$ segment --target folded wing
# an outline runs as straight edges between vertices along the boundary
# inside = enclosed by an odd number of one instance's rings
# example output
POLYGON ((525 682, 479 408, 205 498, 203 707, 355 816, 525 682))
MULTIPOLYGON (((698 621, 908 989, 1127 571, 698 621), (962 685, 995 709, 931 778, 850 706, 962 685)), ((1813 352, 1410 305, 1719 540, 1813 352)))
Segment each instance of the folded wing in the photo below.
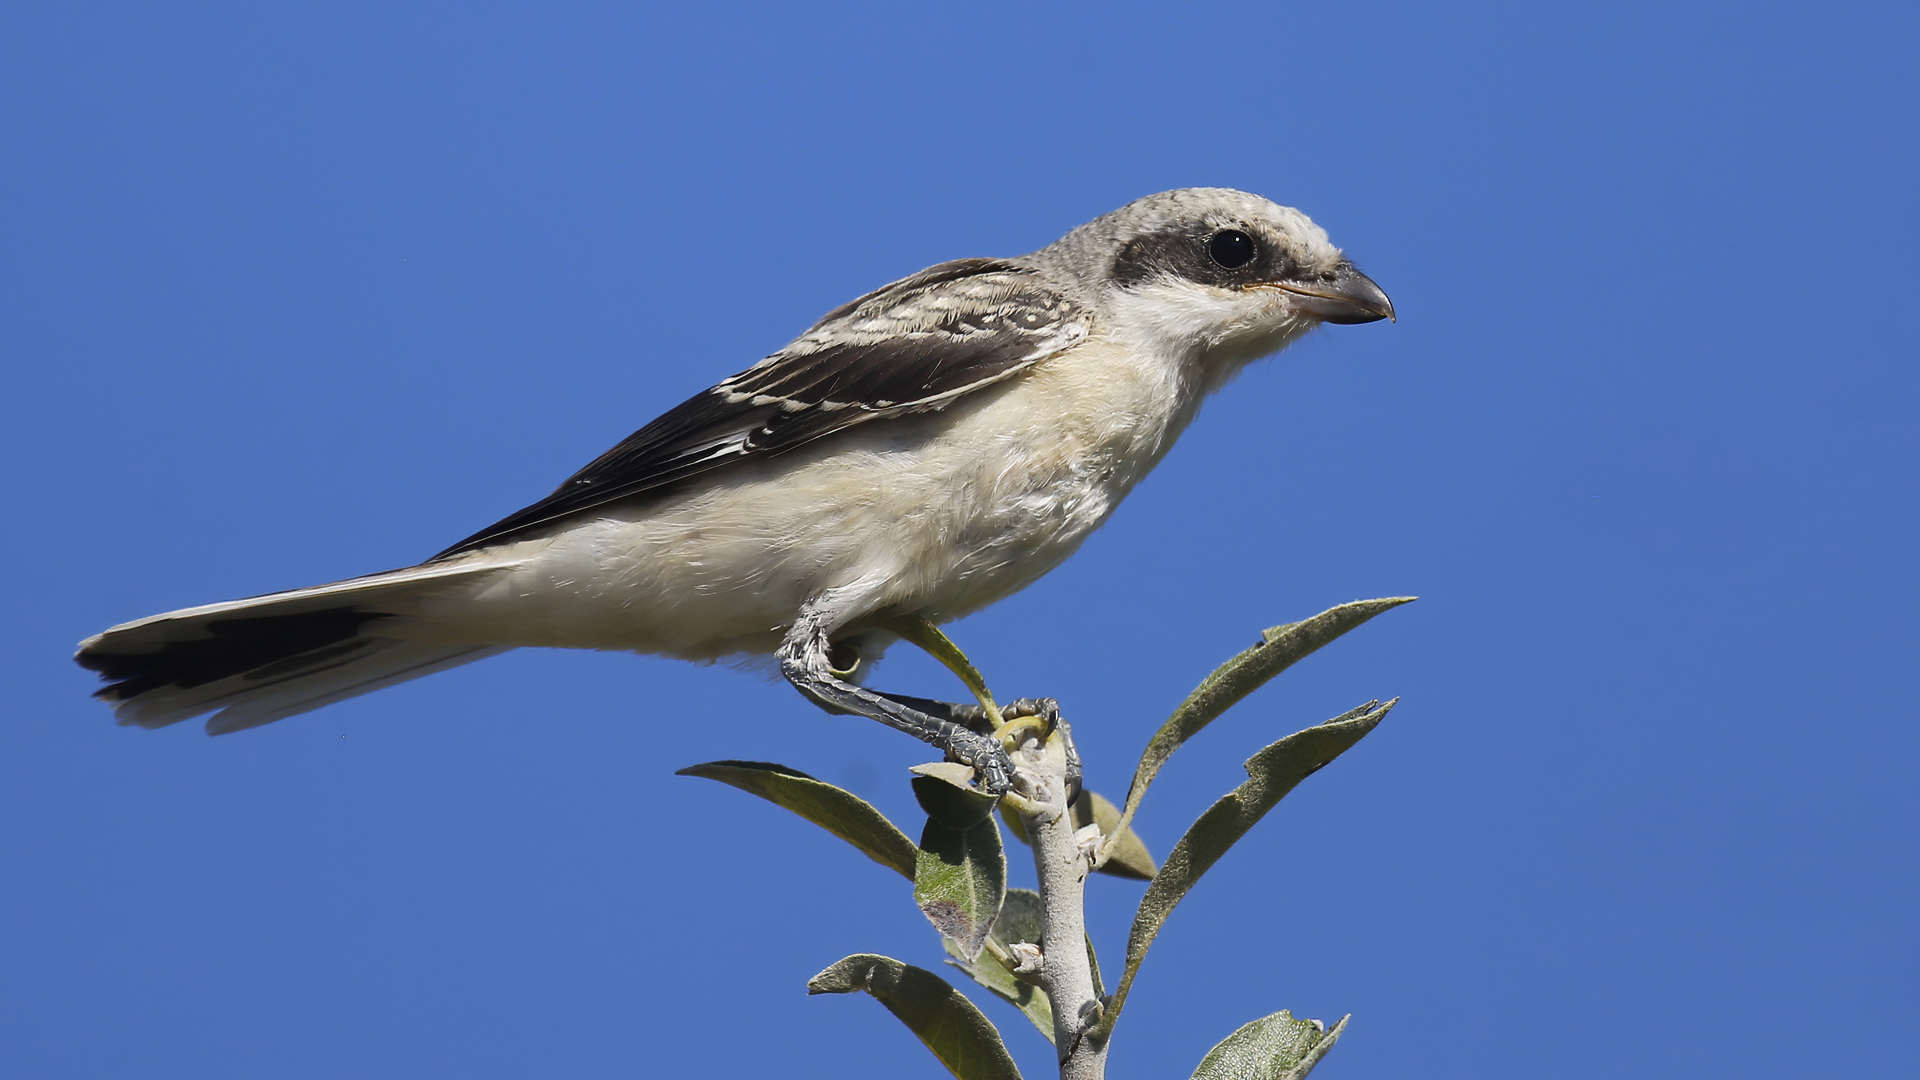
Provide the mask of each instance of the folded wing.
POLYGON ((497 543, 579 513, 666 486, 750 456, 779 453, 858 424, 942 408, 967 395, 1007 379, 1085 339, 1089 330, 1083 311, 1031 269, 1001 260, 973 259, 941 264, 889 285, 828 314, 806 334, 766 360, 670 410, 582 469, 546 498, 469 537, 435 557, 442 558, 497 543))

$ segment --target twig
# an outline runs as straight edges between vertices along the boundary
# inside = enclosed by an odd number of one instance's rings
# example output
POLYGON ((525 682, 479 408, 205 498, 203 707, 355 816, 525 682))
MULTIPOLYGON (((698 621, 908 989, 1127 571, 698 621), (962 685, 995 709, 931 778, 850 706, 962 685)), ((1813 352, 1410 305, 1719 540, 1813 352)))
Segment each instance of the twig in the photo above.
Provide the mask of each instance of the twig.
POLYGON ((1092 868, 1092 857, 1099 838, 1095 825, 1077 834, 1069 809, 1069 755, 1063 734, 1056 729, 1041 745, 1030 739, 1015 753, 1016 787, 1026 798, 1021 813, 1034 858, 1043 918, 1041 982, 1050 999, 1061 1080, 1099 1080, 1104 1076, 1107 1042, 1104 1033, 1089 1034, 1104 1010, 1094 984, 1086 943, 1084 916, 1084 883, 1092 868))

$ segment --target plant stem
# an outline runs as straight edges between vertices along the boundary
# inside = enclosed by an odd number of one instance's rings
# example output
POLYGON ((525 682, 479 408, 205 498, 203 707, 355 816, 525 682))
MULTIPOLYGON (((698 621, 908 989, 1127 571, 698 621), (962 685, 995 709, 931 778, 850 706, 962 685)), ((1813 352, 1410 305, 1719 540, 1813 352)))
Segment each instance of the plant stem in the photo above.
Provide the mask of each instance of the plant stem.
POLYGON ((1084 918, 1084 883, 1091 870, 1095 836, 1084 843, 1077 837, 1068 806, 1068 760, 1064 741, 1057 730, 1039 747, 1030 741, 1015 755, 1017 783, 1029 804, 1021 813, 1034 856, 1043 920, 1042 983, 1050 998, 1061 1080, 1100 1080, 1104 1075, 1107 1041, 1104 1035, 1087 1035, 1103 1014, 1088 958, 1084 918))

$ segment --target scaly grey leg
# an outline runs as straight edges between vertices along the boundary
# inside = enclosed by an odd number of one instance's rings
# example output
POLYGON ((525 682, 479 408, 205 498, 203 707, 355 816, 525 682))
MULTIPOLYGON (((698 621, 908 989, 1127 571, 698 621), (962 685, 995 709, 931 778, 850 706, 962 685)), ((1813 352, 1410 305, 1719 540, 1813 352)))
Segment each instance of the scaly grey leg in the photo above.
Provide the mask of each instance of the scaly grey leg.
POLYGON ((983 708, 978 703, 957 703, 921 698, 884 691, 874 690, 873 692, 895 703, 939 719, 951 722, 983 735, 991 735, 993 727, 983 708))
POLYGON ((929 702, 924 699, 896 699, 846 682, 837 675, 829 655, 832 647, 826 622, 811 610, 798 619, 777 654, 783 676, 810 700, 831 712, 845 712, 864 716, 911 735, 943 751, 950 759, 975 767, 985 790, 997 794, 1011 790, 1013 771, 1012 760, 996 740, 967 726, 966 706, 953 705, 941 710, 951 718, 943 718, 913 706, 929 702))

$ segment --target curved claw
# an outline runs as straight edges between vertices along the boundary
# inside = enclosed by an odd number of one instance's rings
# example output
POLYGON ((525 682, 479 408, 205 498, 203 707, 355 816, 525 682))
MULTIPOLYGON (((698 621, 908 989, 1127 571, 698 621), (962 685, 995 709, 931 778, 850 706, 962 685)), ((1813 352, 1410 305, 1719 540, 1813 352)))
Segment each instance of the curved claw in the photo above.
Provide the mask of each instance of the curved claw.
POLYGON ((1057 698, 1021 698, 1002 707, 1002 714, 1010 723, 1017 719, 1036 717, 1043 721, 1045 736, 1057 732, 1061 735, 1067 762, 1067 800, 1070 806, 1078 797, 1082 789, 1082 765, 1068 725, 1061 713, 1057 698))

